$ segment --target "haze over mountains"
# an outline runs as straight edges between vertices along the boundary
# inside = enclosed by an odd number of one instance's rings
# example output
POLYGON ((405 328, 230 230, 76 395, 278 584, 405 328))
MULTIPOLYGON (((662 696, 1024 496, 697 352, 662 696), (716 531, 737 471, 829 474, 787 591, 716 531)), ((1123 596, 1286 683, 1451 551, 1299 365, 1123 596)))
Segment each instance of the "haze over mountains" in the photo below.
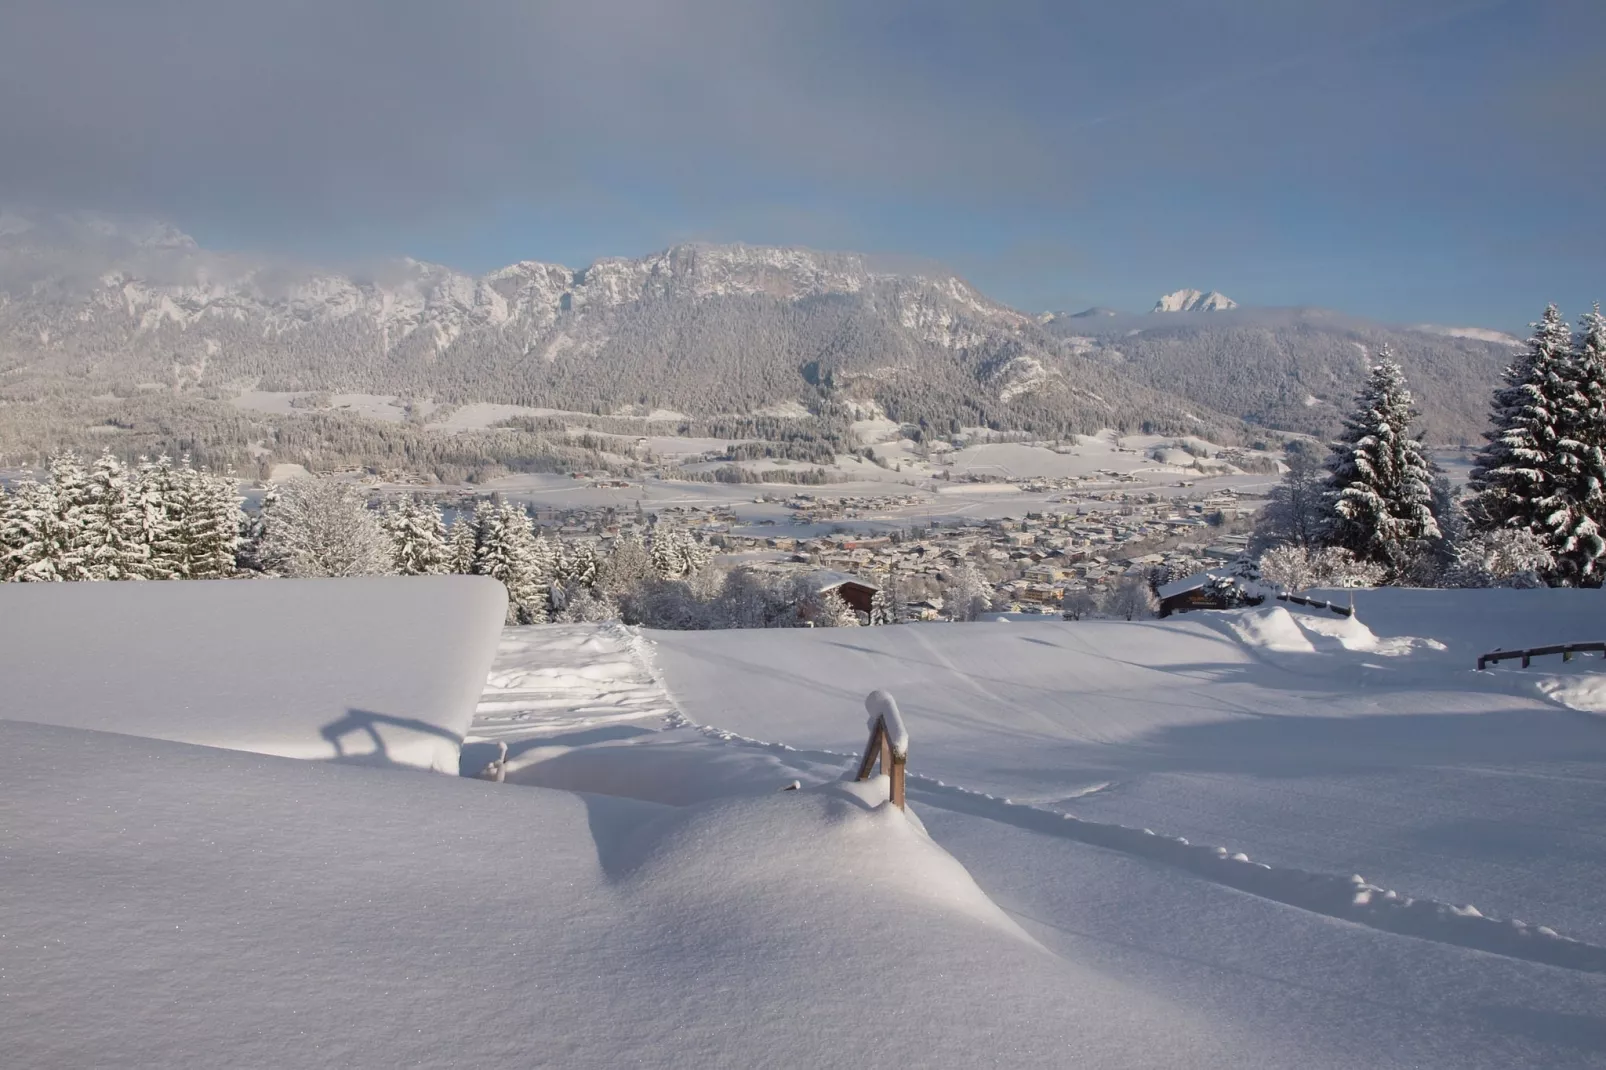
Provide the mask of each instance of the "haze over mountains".
POLYGON ((608 257, 581 269, 525 260, 478 277, 411 259, 357 274, 290 268, 259 257, 209 252, 170 224, 117 222, 92 214, 45 216, 0 212, 0 400, 96 397, 104 402, 157 394, 223 401, 241 390, 362 391, 446 402, 493 401, 607 413, 625 406, 665 407, 696 416, 750 412, 790 401, 810 406, 876 402, 893 418, 941 433, 979 424, 1052 433, 1147 426, 1162 433, 1207 432, 1241 440, 1264 428, 1329 435, 1373 354, 1389 344, 1410 375, 1431 441, 1473 437, 1483 426, 1489 393, 1516 340, 1480 329, 1390 327, 1318 309, 1245 309, 1219 293, 1184 290, 1160 298, 1165 315, 1027 314, 990 299, 956 276, 936 270, 892 272, 859 254, 736 245, 682 245, 638 258, 608 257))

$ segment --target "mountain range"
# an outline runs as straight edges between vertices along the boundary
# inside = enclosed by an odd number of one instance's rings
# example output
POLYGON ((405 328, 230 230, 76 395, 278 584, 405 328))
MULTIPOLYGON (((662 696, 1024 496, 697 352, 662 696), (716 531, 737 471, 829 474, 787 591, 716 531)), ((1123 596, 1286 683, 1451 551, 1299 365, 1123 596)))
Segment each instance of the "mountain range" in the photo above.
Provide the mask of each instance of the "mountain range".
POLYGON ((1318 309, 1243 309, 1219 293, 1184 290, 1160 298, 1165 315, 1025 313, 989 298, 952 273, 887 270, 867 256, 792 248, 687 244, 637 258, 604 258, 582 269, 526 260, 477 276, 412 259, 342 273, 291 267, 261 257, 211 252, 168 223, 0 212, 0 404, 56 398, 128 399, 155 393, 222 402, 242 390, 361 391, 445 402, 492 401, 607 413, 626 405, 669 408, 695 416, 747 413, 781 404, 877 403, 889 416, 939 434, 977 424, 1057 433, 1109 426, 1244 439, 1267 429, 1330 435, 1372 356, 1388 345, 1412 377, 1430 440, 1471 438, 1483 427, 1489 392, 1517 340, 1477 328, 1391 327, 1318 309))

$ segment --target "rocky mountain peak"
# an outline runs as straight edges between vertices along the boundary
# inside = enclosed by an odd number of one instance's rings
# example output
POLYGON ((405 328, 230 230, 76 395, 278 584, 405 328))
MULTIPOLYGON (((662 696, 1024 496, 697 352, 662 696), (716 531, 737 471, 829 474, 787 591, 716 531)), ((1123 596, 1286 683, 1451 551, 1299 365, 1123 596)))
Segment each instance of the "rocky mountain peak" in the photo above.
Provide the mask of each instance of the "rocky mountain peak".
POLYGON ((1194 289, 1183 289, 1161 296, 1151 311, 1156 313, 1165 312, 1218 311, 1239 307, 1235 301, 1216 291, 1205 292, 1194 289))

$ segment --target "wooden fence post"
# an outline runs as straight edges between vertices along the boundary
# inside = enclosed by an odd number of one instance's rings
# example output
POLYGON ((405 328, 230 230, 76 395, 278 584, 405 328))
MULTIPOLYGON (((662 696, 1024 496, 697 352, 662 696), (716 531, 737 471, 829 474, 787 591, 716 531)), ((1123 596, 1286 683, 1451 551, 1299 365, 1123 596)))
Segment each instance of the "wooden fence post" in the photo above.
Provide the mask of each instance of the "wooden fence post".
POLYGON ((905 775, 907 759, 907 733, 896 705, 889 694, 877 691, 866 698, 866 708, 871 715, 869 740, 858 769, 856 780, 861 782, 869 779, 878 763, 890 782, 889 801, 900 809, 906 809, 906 792, 905 775))

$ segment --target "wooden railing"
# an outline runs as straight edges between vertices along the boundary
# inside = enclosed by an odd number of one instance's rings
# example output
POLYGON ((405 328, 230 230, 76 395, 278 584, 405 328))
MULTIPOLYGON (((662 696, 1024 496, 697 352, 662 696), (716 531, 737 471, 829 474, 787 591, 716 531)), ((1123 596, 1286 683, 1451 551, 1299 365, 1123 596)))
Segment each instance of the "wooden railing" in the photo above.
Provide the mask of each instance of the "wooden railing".
POLYGON ((888 693, 877 690, 867 696, 865 703, 869 719, 870 738, 861 762, 856 779, 861 782, 870 779, 878 762, 882 771, 890 780, 890 801, 900 809, 905 809, 905 772, 908 748, 908 735, 895 701, 888 693))
POLYGON ((1354 611, 1352 607, 1336 605, 1328 601, 1309 599, 1302 596, 1284 593, 1280 593, 1275 596, 1280 601, 1284 601, 1319 609, 1326 609, 1345 617, 1351 617, 1354 611))
POLYGON ((1521 659, 1522 668, 1528 668, 1532 657, 1560 654, 1564 661, 1571 661, 1575 654, 1597 652, 1606 657, 1606 642, 1585 642, 1553 645, 1512 651, 1496 650, 1478 657, 1477 669, 1482 672, 1488 664, 1506 660, 1521 659))

